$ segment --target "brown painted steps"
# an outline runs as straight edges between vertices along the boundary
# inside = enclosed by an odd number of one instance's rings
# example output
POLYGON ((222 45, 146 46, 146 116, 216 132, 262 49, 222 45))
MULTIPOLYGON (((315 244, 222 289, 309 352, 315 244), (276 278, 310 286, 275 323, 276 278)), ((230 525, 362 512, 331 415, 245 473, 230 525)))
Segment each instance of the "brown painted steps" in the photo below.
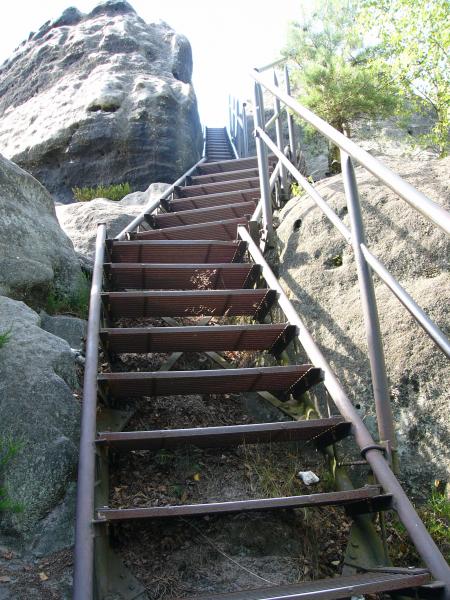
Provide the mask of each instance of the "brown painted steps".
POLYGON ((187 197, 182 199, 166 200, 162 202, 163 207, 169 211, 189 210, 212 207, 245 202, 252 201, 257 202, 260 197, 260 188, 250 188, 243 190, 238 190, 200 196, 187 197))
POLYGON ((370 485, 361 488, 344 491, 311 494, 307 495, 220 502, 186 505, 175 505, 151 507, 112 509, 108 507, 103 507, 96 510, 98 521, 118 521, 140 519, 201 516, 271 510, 278 509, 294 509, 310 507, 337 506, 350 507, 353 513, 357 512, 376 512, 390 508, 392 501, 392 496, 388 494, 383 494, 380 486, 370 485))
POLYGON ((199 240, 145 240, 125 241, 107 240, 110 262, 123 263, 127 262, 134 263, 204 263, 217 263, 240 262, 247 249, 247 243, 242 241, 215 241, 209 240, 205 241, 199 240))
POLYGON ((98 384, 105 394, 115 399, 123 399, 134 397, 161 396, 195 394, 215 394, 257 392, 262 391, 283 393, 287 397, 291 396, 298 397, 323 379, 322 371, 310 364, 279 367, 239 368, 227 370, 214 370, 159 372, 135 372, 103 373, 98 375, 98 384))
POLYGON ((142 239, 195 240, 237 240, 237 228, 241 225, 247 226, 249 220, 247 216, 237 218, 197 224, 188 226, 181 226, 166 228, 154 229, 130 234, 130 239, 142 239))
POLYGON ((195 185, 191 185, 184 187, 179 186, 175 188, 175 197, 181 198, 201 195, 219 193, 228 191, 241 190, 248 188, 255 188, 259 187, 260 180, 258 176, 252 178, 236 179, 225 181, 195 185))
POLYGON ((146 221, 154 228, 166 228, 179 226, 192 225, 236 218, 248 216, 252 215, 256 208, 256 203, 253 201, 222 205, 204 208, 199 208, 191 210, 183 210, 174 212, 146 215, 146 221))
POLYGON ((231 180, 258 177, 258 169, 256 168, 251 168, 221 173, 213 173, 202 175, 194 175, 187 177, 187 185, 200 185, 210 183, 214 183, 231 180))
MULTIPOLYGON (((200 164, 197 168, 196 175, 200 175, 232 171, 241 169, 256 168, 258 165, 256 157, 249 157, 247 158, 234 159, 200 164)), ((269 155, 269 165, 274 165, 278 161, 274 155, 269 155)))
MULTIPOLYGON (((339 600, 345 598, 354 598, 369 595, 394 592, 402 590, 416 597, 420 597, 421 586, 426 586, 431 580, 431 574, 426 569, 391 569, 387 568, 348 576, 343 576, 284 585, 251 589, 221 594, 196 595, 195 600, 339 600)), ((438 597, 438 593, 434 594, 426 589, 427 597, 438 597)), ((194 600, 191 596, 185 600, 194 600)))
POLYGON ((274 290, 266 289, 241 289, 239 290, 207 290, 185 291, 148 291, 126 292, 102 292, 101 296, 103 309, 110 318, 172 317, 193 316, 227 316, 231 317, 240 316, 251 316, 257 321, 263 321, 276 300, 277 294, 274 290))
POLYGON ((220 351, 262 351, 266 350, 278 356, 295 337, 297 330, 296 326, 285 324, 260 324, 258 325, 224 325, 202 326, 158 327, 106 328, 100 329, 100 335, 103 345, 110 351, 116 353, 185 352, 220 351))
POLYGON ((104 271, 112 286, 121 289, 147 289, 170 290, 183 289, 187 290, 208 289, 239 289, 253 287, 261 272, 261 266, 249 263, 199 263, 195 264, 173 263, 104 263, 104 271))
POLYGON ((246 444, 316 441, 320 440, 320 444, 327 445, 340 441, 351 434, 351 424, 342 417, 337 416, 329 418, 294 421, 273 422, 250 424, 159 430, 119 432, 99 432, 95 443, 100 446, 105 446, 113 450, 121 451, 174 449, 189 446, 195 446, 199 448, 223 448, 246 444))

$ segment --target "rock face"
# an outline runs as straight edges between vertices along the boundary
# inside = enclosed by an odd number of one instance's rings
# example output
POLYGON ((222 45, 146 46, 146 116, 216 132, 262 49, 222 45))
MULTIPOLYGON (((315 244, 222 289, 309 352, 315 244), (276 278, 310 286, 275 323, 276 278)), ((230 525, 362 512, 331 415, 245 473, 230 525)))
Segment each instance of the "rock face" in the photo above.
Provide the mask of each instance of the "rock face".
POLYGON ((84 340, 86 336, 87 328, 87 323, 85 320, 71 316, 61 315, 51 316, 44 313, 41 316, 41 322, 40 326, 46 331, 64 340, 69 344, 71 348, 80 351, 84 350, 84 340))
POLYGON ((67 485, 74 476, 77 460, 79 417, 80 410, 78 401, 73 394, 78 385, 74 356, 67 342, 41 329, 39 315, 22 303, 5 297, 0 297, 0 332, 10 331, 9 339, 0 349, 0 441, 10 440, 21 446, 16 456, 1 469, 2 486, 12 501, 21 504, 22 510, 16 514, 2 513, 1 529, 20 535, 25 542, 30 540, 38 524, 64 497, 67 485))
POLYGON ((173 181, 197 161, 201 153, 202 137, 195 96, 191 82, 192 56, 188 40, 163 23, 146 24, 126 1, 110 0, 99 5, 86 16, 73 8, 67 9, 59 19, 46 23, 16 50, 15 54, 0 67, 0 144, 6 156, 33 174, 60 202, 72 201, 71 188, 128 181, 135 189, 145 189, 151 181, 173 181))
MULTIPOLYGON (((297 309, 318 342, 353 401, 358 405, 367 425, 375 429, 374 408, 367 355, 367 346, 361 311, 356 271, 351 249, 314 203, 304 196, 299 199, 292 199, 281 212, 278 233, 280 244, 280 277, 297 309)), ((450 378, 447 360, 384 285, 375 275, 374 279, 390 385, 392 405, 398 434, 402 479, 418 493, 429 493, 428 484, 436 479, 448 480, 450 471, 450 423, 448 417, 450 378)), ((450 241, 438 228, 430 224, 405 202, 360 167, 356 171, 369 247, 435 322, 448 334, 449 294, 448 258, 450 254, 450 241)), ((449 158, 441 160, 411 161, 392 159, 385 161, 399 174, 438 203, 449 208, 449 158)), ((341 176, 336 176, 317 183, 316 188, 345 223, 349 226, 341 176)))
POLYGON ((61 229, 56 218, 54 204, 52 198, 42 185, 30 175, 14 164, 0 155, 0 294, 23 300, 29 304, 43 305, 51 288, 60 295, 70 296, 76 293, 81 283, 81 270, 71 242, 61 229))

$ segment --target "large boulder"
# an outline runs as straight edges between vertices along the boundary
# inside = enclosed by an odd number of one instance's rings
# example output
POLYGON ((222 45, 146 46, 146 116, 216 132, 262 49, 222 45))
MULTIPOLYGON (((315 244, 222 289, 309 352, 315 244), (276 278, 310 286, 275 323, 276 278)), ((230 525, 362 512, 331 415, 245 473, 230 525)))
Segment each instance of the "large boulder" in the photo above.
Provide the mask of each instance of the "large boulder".
POLYGON ((74 297, 83 283, 79 263, 71 242, 61 229, 56 218, 54 203, 51 196, 39 182, 19 167, 0 155, 0 294, 23 300, 30 305, 44 305, 51 290, 60 296, 74 297))
POLYGON ((72 187, 123 182, 129 182, 135 189, 145 189, 151 181, 173 181, 199 159, 202 147, 202 136, 195 94, 191 83, 192 69, 192 55, 189 41, 164 23, 145 23, 126 1, 110 0, 100 4, 86 16, 73 8, 69 9, 57 20, 45 23, 37 33, 32 34, 0 68, 0 144, 5 155, 33 174, 60 201, 72 201, 72 187))
POLYGON ((0 333, 9 332, 9 340, 0 347, 0 440, 3 445, 8 441, 20 447, 18 453, 2 467, 1 478, 2 486, 11 501, 20 505, 20 513, 2 513, 1 528, 17 535, 24 541, 30 541, 39 524, 65 496, 67 485, 74 478, 77 460, 80 405, 73 392, 79 387, 74 354, 66 341, 41 329, 39 315, 24 304, 6 297, 0 297, 0 333))
MULTIPOLYGON (((324 352, 367 424, 375 431, 374 404, 371 388, 365 331, 362 319, 357 277, 352 250, 311 200, 303 196, 289 201, 281 212, 281 223, 277 230, 280 243, 280 277, 295 306, 324 352)), ((390 385, 391 399, 398 436, 402 478, 418 492, 427 492, 427 485, 434 479, 448 480, 450 471, 450 422, 448 418, 450 379, 448 361, 381 281, 374 275, 374 280, 390 385)), ((448 262, 450 247, 449 238, 360 166, 356 171, 369 247, 438 325, 448 332, 449 300, 449 285, 448 262)), ((441 205, 449 208, 449 175, 450 159, 424 161, 389 159, 388 164, 404 178, 441 205)), ((316 188, 345 223, 349 225, 341 175, 318 182, 316 188)))
POLYGON ((98 198, 88 202, 83 202, 56 206, 56 213, 60 224, 62 228, 72 241, 84 268, 88 269, 92 268, 95 251, 95 243, 98 223, 103 223, 107 224, 107 237, 112 238, 125 228, 133 219, 143 211, 146 204, 160 197, 169 184, 154 183, 144 192, 135 192, 126 196, 121 201, 113 201, 103 198, 98 198))

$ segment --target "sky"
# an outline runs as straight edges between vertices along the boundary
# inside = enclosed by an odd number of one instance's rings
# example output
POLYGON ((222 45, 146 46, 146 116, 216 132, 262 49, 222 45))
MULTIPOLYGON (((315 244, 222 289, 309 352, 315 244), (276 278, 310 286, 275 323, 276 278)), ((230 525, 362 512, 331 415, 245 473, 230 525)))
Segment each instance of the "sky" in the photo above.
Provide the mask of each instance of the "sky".
MULTIPOLYGON (((193 81, 198 99, 200 115, 203 124, 209 126, 225 126, 227 117, 228 93, 244 99, 251 95, 251 80, 248 73, 252 67, 265 65, 277 59, 285 41, 288 22, 299 16, 301 4, 311 0, 159 0, 128 0, 138 14, 146 21, 164 20, 178 32, 187 36, 193 46, 194 72, 193 81)), ((26 39, 31 31, 37 31, 45 21, 55 19, 69 6, 76 6, 81 12, 89 12, 98 2, 93 0, 12 0, 3 14, 0 24, 0 64, 9 57, 22 40, 26 39)))

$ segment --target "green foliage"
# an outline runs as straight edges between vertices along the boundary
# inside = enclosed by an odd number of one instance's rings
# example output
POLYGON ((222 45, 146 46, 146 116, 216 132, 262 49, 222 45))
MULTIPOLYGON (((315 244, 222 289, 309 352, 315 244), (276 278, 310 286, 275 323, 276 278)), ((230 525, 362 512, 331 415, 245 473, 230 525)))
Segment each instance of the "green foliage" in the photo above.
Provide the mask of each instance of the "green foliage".
POLYGON ((120 183, 122 184, 102 185, 92 188, 86 187, 82 188, 76 187, 72 189, 75 200, 82 202, 89 201, 95 198, 106 198, 113 201, 119 201, 127 195, 131 193, 132 189, 130 183, 120 183))
MULTIPOLYGON (((297 66, 291 71, 295 93, 299 101, 327 121, 340 132, 350 136, 352 122, 361 117, 371 118, 391 114, 397 104, 396 88, 389 84, 377 65, 373 65, 366 60, 363 40, 355 24, 355 17, 357 13, 357 3, 353 0, 316 0, 307 5, 299 22, 291 23, 286 47, 283 53, 297 66)), ((335 154, 330 154, 330 168, 335 160, 340 158, 335 154)))
POLYGON ((10 330, 0 333, 0 349, 10 340, 11 334, 11 330, 10 330))
MULTIPOLYGON (((12 458, 13 458, 22 447, 22 443, 8 439, 0 439, 0 472, 12 458)), ((5 489, 0 486, 0 513, 5 511, 20 512, 23 510, 23 506, 18 503, 11 501, 5 489)))
POLYGON ((376 68, 388 68, 392 78, 398 85, 401 94, 411 102, 414 110, 420 109, 424 100, 434 112, 436 123, 431 132, 425 138, 426 142, 434 144, 443 156, 449 153, 450 95, 450 63, 449 59, 450 41, 450 5, 448 0, 428 0, 422 3, 415 0, 361 0, 362 10, 358 21, 371 38, 378 43, 372 47, 369 64, 376 68))
POLYGON ((88 316, 90 293, 90 280, 84 275, 82 275, 76 292, 70 295, 62 295, 53 289, 47 298, 47 301, 45 309, 50 315, 61 314, 70 314, 86 320, 88 316))

